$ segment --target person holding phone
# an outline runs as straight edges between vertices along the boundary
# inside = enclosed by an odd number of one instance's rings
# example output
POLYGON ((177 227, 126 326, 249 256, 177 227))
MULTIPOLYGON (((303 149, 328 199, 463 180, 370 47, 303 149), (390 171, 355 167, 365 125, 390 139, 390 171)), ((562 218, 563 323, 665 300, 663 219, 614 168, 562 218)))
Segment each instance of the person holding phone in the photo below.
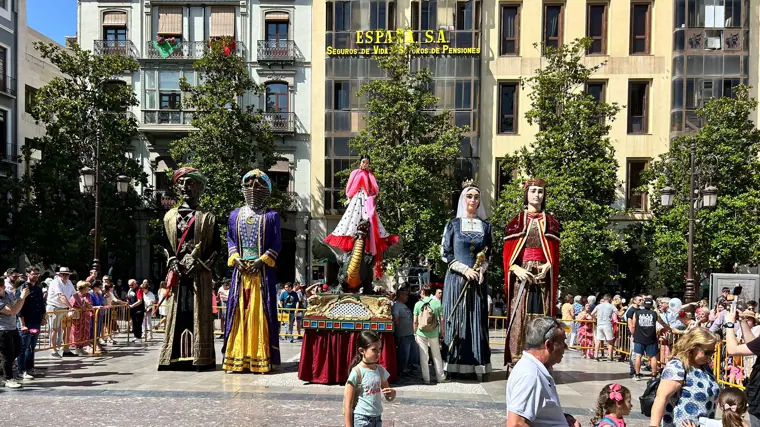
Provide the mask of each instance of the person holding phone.
POLYGON ((20 353, 17 359, 17 363, 20 377, 24 380, 30 380, 34 379, 34 357, 40 330, 46 323, 46 304, 41 287, 39 285, 39 269, 35 267, 26 268, 27 280, 19 289, 19 294, 15 297, 20 300, 20 293, 25 289, 29 289, 29 295, 25 303, 18 313, 18 318, 21 343, 20 353))

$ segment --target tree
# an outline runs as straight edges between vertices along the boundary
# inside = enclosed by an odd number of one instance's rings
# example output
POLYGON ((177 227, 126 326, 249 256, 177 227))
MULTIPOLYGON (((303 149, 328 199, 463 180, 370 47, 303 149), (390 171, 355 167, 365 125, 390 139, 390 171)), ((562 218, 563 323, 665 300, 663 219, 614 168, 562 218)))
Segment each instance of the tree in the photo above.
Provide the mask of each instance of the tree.
MULTIPOLYGON (((15 204, 11 230, 18 252, 26 254, 32 263, 65 265, 80 272, 80 277, 85 277, 92 260, 92 237, 90 233, 94 223, 94 196, 81 194, 79 186, 80 169, 85 166, 94 167, 96 144, 100 142, 101 210, 101 270, 108 268, 108 253, 120 260, 120 266, 131 266, 134 258, 134 236, 136 231, 133 216, 143 203, 133 190, 125 195, 117 195, 116 176, 123 174, 144 185, 148 180, 137 162, 128 155, 132 152, 132 139, 137 133, 137 119, 127 108, 138 105, 138 100, 131 87, 113 77, 138 70, 139 66, 135 60, 122 56, 95 56, 76 45, 67 50, 52 44, 35 43, 35 47, 43 57, 50 61, 64 73, 40 89, 34 103, 32 114, 36 121, 45 126, 45 135, 34 142, 43 157, 18 183, 5 182, 15 204)), ((32 147, 25 147, 24 154, 29 159, 32 147)))
MULTIPOLYGON (((242 57, 234 53, 235 49, 231 47, 234 40, 230 38, 211 41, 204 57, 194 62, 193 67, 202 77, 197 85, 192 86, 183 78, 180 83, 181 90, 189 95, 184 99, 184 106, 194 110, 192 124, 197 129, 184 138, 171 142, 171 155, 180 161, 180 165, 196 167, 209 180, 201 201, 203 208, 215 214, 220 227, 226 230, 226 219, 231 211, 243 204, 240 181, 244 173, 258 165, 263 171, 275 162, 275 149, 272 135, 260 111, 256 111, 252 105, 240 106, 243 97, 261 95, 263 88, 255 83, 249 75, 247 65, 242 57)), ((277 206, 284 205, 283 197, 274 197, 277 206)))
POLYGON ((694 257, 696 280, 700 271, 710 269, 716 272, 733 272, 734 265, 757 264, 760 258, 760 224, 757 220, 760 209, 760 161, 757 156, 760 149, 760 132, 749 117, 758 105, 749 95, 749 88, 744 85, 732 89, 732 97, 711 98, 697 113, 704 124, 697 133, 673 138, 668 152, 661 156, 663 160, 655 161, 645 175, 646 182, 652 186, 656 195, 666 184, 677 190, 673 206, 668 208, 662 206, 658 197, 652 199, 654 218, 647 230, 650 252, 656 262, 655 281, 668 289, 684 289, 688 246, 688 218, 690 182, 690 150, 693 143, 696 148, 696 161, 695 188, 702 189, 711 184, 719 188, 716 208, 699 208, 696 215, 694 257))
MULTIPOLYGON (((535 71, 536 75, 520 83, 530 88, 531 109, 525 114, 529 124, 540 126, 534 142, 506 158, 502 167, 520 177, 503 189, 492 218, 495 232, 494 241, 502 242, 504 228, 510 219, 523 210, 523 183, 527 177, 537 177, 547 180, 547 210, 562 223, 559 287, 576 292, 598 290, 611 278, 612 254, 626 246, 620 235, 610 227, 610 219, 616 211, 612 206, 616 196, 618 166, 613 146, 608 135, 611 123, 620 109, 618 105, 596 100, 584 90, 586 83, 604 64, 591 67, 584 66, 582 59, 590 43, 590 39, 580 39, 558 49, 547 48, 543 59, 544 67, 535 71)), ((494 271, 495 277, 503 280, 503 267, 494 271)), ((497 255, 496 264, 502 263, 497 255)))
POLYGON ((388 232, 400 235, 401 247, 400 260, 416 259, 419 254, 426 254, 430 259, 437 258, 442 234, 451 212, 448 202, 449 194, 456 185, 452 172, 458 157, 464 129, 454 125, 451 111, 435 112, 438 100, 431 92, 432 73, 426 69, 411 71, 414 43, 407 44, 400 38, 390 45, 388 55, 376 57, 379 67, 384 70, 387 78, 372 81, 363 85, 358 95, 367 99, 366 127, 349 143, 356 152, 370 155, 373 170, 380 188, 378 199, 380 216, 388 232))

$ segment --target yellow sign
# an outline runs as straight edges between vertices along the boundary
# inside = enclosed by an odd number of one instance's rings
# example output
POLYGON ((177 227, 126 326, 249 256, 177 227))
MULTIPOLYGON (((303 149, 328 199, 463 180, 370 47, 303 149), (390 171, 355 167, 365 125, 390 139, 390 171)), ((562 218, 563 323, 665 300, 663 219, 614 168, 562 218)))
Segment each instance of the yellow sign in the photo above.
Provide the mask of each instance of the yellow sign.
MULTIPOLYGON (((414 43, 414 32, 410 30, 368 30, 364 31, 356 31, 355 38, 356 48, 336 48, 330 45, 326 49, 327 56, 386 55, 390 53, 389 45, 401 40, 409 44, 414 43)), ((428 30, 421 33, 421 45, 412 49, 412 55, 480 55, 480 47, 453 47, 449 45, 445 30, 428 30)))

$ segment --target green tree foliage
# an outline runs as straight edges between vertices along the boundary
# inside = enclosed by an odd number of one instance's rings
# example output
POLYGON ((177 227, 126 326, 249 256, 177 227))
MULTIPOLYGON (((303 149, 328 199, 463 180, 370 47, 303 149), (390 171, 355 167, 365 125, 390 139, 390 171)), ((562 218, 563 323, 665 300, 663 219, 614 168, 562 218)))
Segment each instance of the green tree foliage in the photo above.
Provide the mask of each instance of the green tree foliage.
MULTIPOLYGON (((137 119, 127 108, 138 105, 138 100, 131 87, 113 77, 135 71, 140 67, 135 60, 122 56, 96 56, 76 45, 70 51, 51 44, 36 43, 35 47, 43 57, 50 61, 64 73, 40 89, 35 100, 32 115, 46 130, 45 136, 34 142, 43 156, 11 191, 16 204, 11 229, 18 251, 26 254, 32 263, 67 265, 85 275, 92 261, 93 238, 90 233, 94 225, 94 196, 80 194, 79 181, 80 169, 86 165, 94 169, 96 145, 100 141, 101 209, 101 234, 100 255, 102 270, 108 269, 108 254, 117 256, 116 268, 126 272, 134 260, 134 236, 136 231, 133 216, 143 203, 133 190, 124 196, 116 193, 116 178, 120 173, 128 176, 135 182, 146 183, 146 177, 137 162, 127 155, 132 152, 132 139, 137 133, 137 119)), ((25 157, 31 155, 31 147, 25 147, 25 157)))
POLYGON ((459 155, 460 145, 464 129, 454 125, 451 111, 435 112, 438 100, 431 92, 431 72, 425 68, 415 72, 411 68, 413 44, 405 44, 402 39, 389 46, 389 55, 375 57, 388 78, 375 80, 363 85, 358 95, 367 99, 366 127, 349 143, 357 153, 370 155, 373 170, 381 190, 378 199, 379 214, 388 232, 399 235, 403 246, 398 259, 416 259, 419 254, 425 254, 431 259, 437 259, 441 236, 452 211, 447 200, 450 193, 457 185, 451 172, 459 155))
MULTIPOLYGON (((546 49, 542 68, 537 70, 535 76, 526 79, 521 84, 530 88, 531 109, 525 114, 529 124, 540 126, 534 142, 506 158, 501 166, 518 178, 504 188, 493 214, 494 242, 502 242, 504 228, 511 219, 523 210, 523 184, 528 177, 537 177, 547 180, 547 212, 556 217, 562 224, 560 267, 560 287, 574 293, 600 289, 612 276, 612 253, 626 246, 618 233, 610 227, 610 218, 616 212, 612 206, 616 199, 618 165, 609 135, 610 125, 620 109, 618 105, 595 101, 584 89, 587 82, 603 65, 588 67, 583 64, 584 54, 591 41, 582 38, 559 49, 546 49)), ((503 280, 503 268, 497 268, 491 273, 503 280)), ((497 255, 495 262, 500 266, 501 261, 497 255)))
MULTIPOLYGON (((228 38, 211 42, 205 56, 192 65, 201 77, 198 85, 192 86, 183 78, 180 83, 181 90, 187 94, 184 103, 185 107, 194 110, 192 124, 197 130, 171 144, 171 155, 183 165, 198 168, 209 181, 201 200, 202 207, 215 214, 219 225, 225 230, 229 212, 244 203, 240 180, 247 171, 255 167, 265 170, 274 163, 276 156, 272 134, 260 111, 256 111, 252 105, 241 106, 241 100, 262 95, 263 88, 253 81, 243 58, 235 53, 225 54, 225 49, 233 40, 228 38)), ((273 201, 276 208, 284 206, 283 197, 275 197, 273 201)))
POLYGON ((704 125, 696 133, 675 138, 671 143, 670 150, 661 156, 663 160, 654 162, 645 177, 654 189, 652 200, 654 219, 648 226, 647 246, 656 263, 655 278, 657 283, 669 289, 684 289, 684 276, 687 269, 689 192, 690 184, 690 150, 693 143, 696 148, 696 161, 695 188, 702 189, 711 183, 719 190, 716 208, 699 208, 696 216, 694 258, 696 279, 702 269, 711 269, 715 272, 732 272, 734 265, 757 264, 760 258, 760 223, 757 219, 760 212, 760 161, 757 156, 760 149, 760 132, 749 117, 758 106, 745 85, 733 89, 733 97, 712 98, 697 113, 704 125), (661 207, 659 195, 669 178, 671 187, 677 191, 672 208, 661 207))

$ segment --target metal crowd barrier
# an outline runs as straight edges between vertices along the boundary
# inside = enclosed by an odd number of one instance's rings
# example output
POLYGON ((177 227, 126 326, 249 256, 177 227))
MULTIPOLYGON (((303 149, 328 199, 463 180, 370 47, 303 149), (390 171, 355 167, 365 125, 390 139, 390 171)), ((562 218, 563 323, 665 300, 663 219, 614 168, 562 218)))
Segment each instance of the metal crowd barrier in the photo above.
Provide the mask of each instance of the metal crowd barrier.
POLYGON ((100 354, 102 347, 101 343, 113 342, 113 337, 119 334, 127 334, 128 342, 131 331, 129 326, 130 322, 129 309, 127 305, 98 307, 89 310, 75 309, 57 310, 45 313, 45 324, 39 329, 35 351, 68 350, 89 347, 88 355, 100 354))

